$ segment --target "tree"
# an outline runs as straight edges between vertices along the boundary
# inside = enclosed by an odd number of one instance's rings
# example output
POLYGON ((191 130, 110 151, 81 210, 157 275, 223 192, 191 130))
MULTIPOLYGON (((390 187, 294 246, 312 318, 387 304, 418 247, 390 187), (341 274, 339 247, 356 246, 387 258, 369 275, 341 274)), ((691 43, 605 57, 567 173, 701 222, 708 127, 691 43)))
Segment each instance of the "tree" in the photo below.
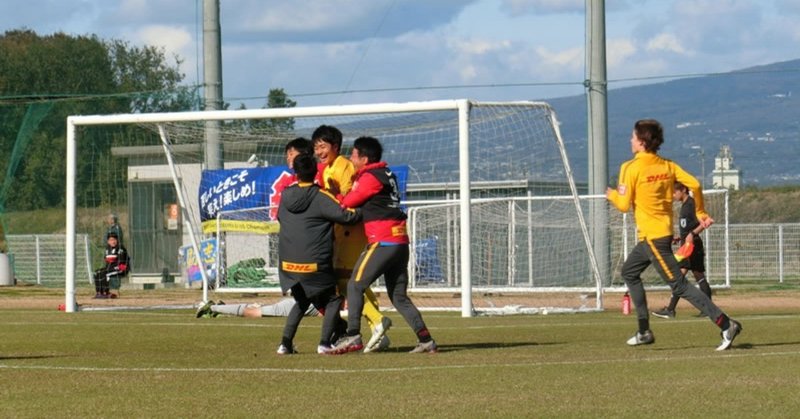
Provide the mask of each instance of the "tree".
MULTIPOLYGON (((297 102, 289 98, 289 97, 282 88, 269 90, 266 108, 292 108, 296 106, 297 102)), ((277 131, 293 131, 295 122, 293 118, 287 118, 285 119, 272 119, 265 121, 270 128, 277 131)))
MULTIPOLYGON (((271 118, 273 119, 249 120, 234 121, 229 123, 243 132, 287 133, 293 131, 295 122, 293 118, 271 118)), ((291 99, 282 88, 269 89, 266 105, 261 109, 288 108, 296 107, 297 102, 291 99)), ((239 110, 247 109, 244 104, 240 104, 239 110)))
POLYGON ((113 40, 106 43, 106 47, 111 61, 111 68, 115 85, 118 91, 136 93, 128 98, 129 112, 144 113, 159 112, 182 111, 195 108, 197 103, 196 94, 196 89, 180 85, 185 75, 179 71, 179 66, 183 61, 175 55, 176 66, 170 66, 167 62, 163 48, 151 46, 138 47, 132 46, 126 41, 113 40))
MULTIPOLYGON (((30 139, 15 172, 7 175, 14 176, 14 187, 8 192, 6 208, 21 210, 63 206, 65 182, 63 157, 66 116, 73 115, 174 111, 197 109, 196 87, 180 85, 184 76, 179 70, 181 60, 176 56, 174 65, 168 61, 162 49, 151 46, 137 47, 120 40, 103 41, 95 36, 76 36, 58 33, 41 37, 31 30, 12 30, 0 35, 0 176, 5 177, 10 155, 30 104, 45 101, 54 103, 30 139)), ((116 137, 120 144, 111 144, 107 135, 84 135, 78 151, 83 157, 78 163, 79 205, 97 205, 96 199, 120 203, 126 201, 125 178, 122 162, 115 162, 110 153, 111 145, 133 145, 124 143, 130 136, 120 135, 116 137), (123 185, 116 189, 105 188, 104 184, 123 185), (97 170, 105 170, 100 177, 97 170)))

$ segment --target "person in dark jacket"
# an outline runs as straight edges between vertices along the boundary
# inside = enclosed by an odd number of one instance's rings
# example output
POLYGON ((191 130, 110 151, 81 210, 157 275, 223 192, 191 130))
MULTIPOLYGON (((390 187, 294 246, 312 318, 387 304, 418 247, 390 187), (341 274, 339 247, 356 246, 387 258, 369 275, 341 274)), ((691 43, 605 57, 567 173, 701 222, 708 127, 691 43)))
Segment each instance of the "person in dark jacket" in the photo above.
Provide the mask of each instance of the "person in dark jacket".
POLYGON ((352 224, 361 220, 360 211, 343 209, 332 195, 322 190, 313 182, 317 172, 316 162, 311 155, 301 154, 294 159, 293 167, 299 182, 283 190, 278 212, 278 220, 280 224, 279 243, 279 278, 283 292, 290 292, 297 303, 290 312, 285 325, 278 354, 296 353, 292 340, 305 313, 311 304, 324 313, 321 336, 317 353, 327 353, 331 346, 331 341, 343 299, 336 292, 336 278, 333 267, 333 223, 352 224))
POLYGON ((109 232, 107 235, 107 244, 104 255, 105 266, 95 271, 94 276, 96 294, 94 298, 98 299, 117 298, 117 294, 111 292, 111 289, 119 289, 119 282, 121 278, 126 275, 128 271, 129 259, 127 251, 119 242, 116 232, 109 232))

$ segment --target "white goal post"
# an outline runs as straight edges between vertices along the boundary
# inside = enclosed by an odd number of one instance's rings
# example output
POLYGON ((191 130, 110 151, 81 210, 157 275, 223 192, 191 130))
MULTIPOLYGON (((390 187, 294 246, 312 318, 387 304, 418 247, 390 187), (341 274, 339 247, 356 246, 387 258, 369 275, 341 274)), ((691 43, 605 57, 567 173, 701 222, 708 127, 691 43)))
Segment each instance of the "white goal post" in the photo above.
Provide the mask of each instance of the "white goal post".
MULTIPOLYGON (((408 165, 418 182, 409 181, 408 192, 417 194, 406 203, 417 227, 422 216, 434 223, 438 213, 426 213, 425 209, 437 205, 437 199, 447 202, 450 226, 458 235, 451 238, 449 252, 455 252, 462 316, 473 316, 473 278, 487 265, 496 266, 499 255, 491 249, 502 239, 505 252, 515 258, 518 238, 536 233, 535 228, 567 231, 563 245, 571 247, 571 252, 554 253, 554 258, 581 256, 572 260, 544 260, 559 265, 580 265, 581 287, 594 295, 593 309, 602 309, 603 280, 592 247, 592 242, 555 113, 548 104, 541 102, 479 102, 462 99, 422 102, 173 113, 74 116, 67 117, 66 212, 66 312, 76 311, 75 287, 76 185, 78 147, 82 131, 101 126, 143 126, 160 135, 181 203, 182 217, 190 233, 202 234, 196 208, 190 208, 198 191, 180 191, 189 183, 180 171, 187 161, 171 161, 169 146, 182 147, 203 138, 202 131, 211 122, 234 125, 245 136, 269 136, 277 144, 298 135, 310 136, 310 131, 319 123, 338 125, 346 135, 350 145, 355 135, 374 135, 384 143, 384 158, 389 164, 408 165), (539 195, 558 195, 559 199, 540 206, 539 195), (554 214, 551 222, 533 222, 530 217, 554 214), (404 158, 406 150, 425 154, 425 159, 404 158), (279 129, 266 123, 270 121, 292 121, 279 129), (406 115, 414 120, 411 127, 404 119, 406 115), (473 260, 477 252, 484 252, 479 261, 473 260), (335 118, 348 118, 340 126, 335 118), (269 125, 267 130, 257 131, 262 125, 269 125), (422 169, 421 164, 430 165, 430 169, 422 169)), ((509 281, 513 282, 516 268, 506 260, 509 281)), ((243 143, 240 136, 227 141, 232 145, 243 143)), ((203 168, 203 158, 190 163, 203 168)), ((192 238, 195 252, 199 254, 197 239, 192 238)), ((528 265, 527 271, 540 268, 528 265)), ((486 270, 493 276, 497 270, 486 270)), ((238 161, 251 160, 238 156, 238 161)))

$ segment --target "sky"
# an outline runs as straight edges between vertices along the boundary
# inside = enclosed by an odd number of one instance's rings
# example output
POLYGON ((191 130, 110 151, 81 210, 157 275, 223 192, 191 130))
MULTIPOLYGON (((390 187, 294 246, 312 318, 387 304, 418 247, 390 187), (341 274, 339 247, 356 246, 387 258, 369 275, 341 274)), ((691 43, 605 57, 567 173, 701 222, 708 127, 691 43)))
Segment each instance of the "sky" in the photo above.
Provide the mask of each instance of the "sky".
MULTIPOLYGON (((480 100, 537 100, 584 94, 586 25, 584 0, 220 0, 223 88, 223 99, 237 109, 242 103, 248 108, 263 108, 269 89, 281 88, 301 106, 396 102, 466 98, 480 100)), ((800 0, 605 0, 608 88, 663 81, 675 76, 723 72, 800 58, 800 0)), ((132 44, 161 46, 172 64, 178 56, 186 84, 202 84, 202 0, 3 0, 0 4, 0 31, 28 28, 43 36, 57 32, 124 40, 132 44)))

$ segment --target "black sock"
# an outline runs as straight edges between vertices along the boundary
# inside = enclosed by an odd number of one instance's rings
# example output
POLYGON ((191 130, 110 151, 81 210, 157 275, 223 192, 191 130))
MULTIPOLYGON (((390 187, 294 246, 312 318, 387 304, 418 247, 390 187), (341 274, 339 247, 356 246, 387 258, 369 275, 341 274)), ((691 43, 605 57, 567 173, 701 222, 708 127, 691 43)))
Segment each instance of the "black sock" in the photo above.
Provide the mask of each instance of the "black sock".
POLYGON ((730 326, 730 321, 729 317, 725 314, 724 313, 718 317, 715 322, 720 328, 722 331, 727 330, 730 326))
POLYGON ((424 343, 428 342, 432 340, 429 330, 425 327, 416 332, 419 342, 424 343))
POLYGON ((290 338, 286 337, 282 337, 281 344, 287 348, 291 350, 293 346, 292 341, 290 338))
POLYGON ((678 302, 680 298, 680 297, 673 294, 671 297, 670 303, 669 304, 667 308, 669 310, 674 312, 676 308, 678 302))
POLYGON ((701 291, 710 299, 711 299, 712 295, 712 291, 705 277, 704 277, 697 280, 698 285, 701 291))
POLYGON ((649 330, 649 319, 644 318, 646 319, 638 319, 639 327, 639 333, 643 333, 649 330))

